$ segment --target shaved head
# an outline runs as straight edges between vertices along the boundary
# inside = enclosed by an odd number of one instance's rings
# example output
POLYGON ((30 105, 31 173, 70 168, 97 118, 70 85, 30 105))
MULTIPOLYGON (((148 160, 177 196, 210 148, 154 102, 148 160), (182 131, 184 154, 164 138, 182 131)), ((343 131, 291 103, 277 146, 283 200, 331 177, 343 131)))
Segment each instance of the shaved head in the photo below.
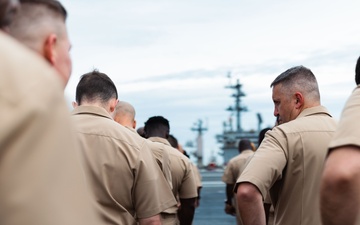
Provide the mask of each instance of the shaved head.
POLYGON ((13 22, 9 25, 9 33, 16 39, 41 55, 57 70, 65 85, 66 85, 70 77, 72 67, 69 52, 71 46, 69 40, 65 23, 67 13, 61 3, 55 0, 20 0, 21 8, 14 18, 13 22))
POLYGON ((133 106, 129 103, 124 101, 119 101, 116 107, 114 118, 115 121, 124 126, 130 127, 135 129, 136 125, 135 114, 135 110, 133 106))

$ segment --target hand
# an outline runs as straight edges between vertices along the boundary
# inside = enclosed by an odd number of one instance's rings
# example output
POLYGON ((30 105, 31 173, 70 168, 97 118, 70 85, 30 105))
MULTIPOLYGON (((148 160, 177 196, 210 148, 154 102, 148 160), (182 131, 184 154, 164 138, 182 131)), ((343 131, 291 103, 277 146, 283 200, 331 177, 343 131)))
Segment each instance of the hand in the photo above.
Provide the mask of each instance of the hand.
POLYGON ((195 204, 195 208, 199 207, 200 203, 200 199, 198 198, 196 198, 195 202, 194 206, 195 204))
POLYGON ((233 216, 236 216, 236 211, 235 207, 229 204, 225 203, 225 210, 224 208, 225 213, 233 216))

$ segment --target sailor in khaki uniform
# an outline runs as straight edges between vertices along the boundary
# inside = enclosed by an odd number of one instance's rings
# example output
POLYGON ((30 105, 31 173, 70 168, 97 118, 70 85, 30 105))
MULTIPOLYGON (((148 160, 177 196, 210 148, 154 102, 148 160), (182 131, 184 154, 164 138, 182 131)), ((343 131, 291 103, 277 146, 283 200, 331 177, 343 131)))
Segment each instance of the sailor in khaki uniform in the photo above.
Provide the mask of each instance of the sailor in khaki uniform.
MULTIPOLYGON (((357 86, 348 100, 342 113, 337 129, 329 146, 330 152, 325 165, 322 181, 321 196, 321 205, 322 221, 324 225, 332 225, 353 224, 360 225, 360 151, 360 128, 359 124, 360 106, 360 86, 357 86)), ((357 66, 357 82, 360 77, 360 57, 357 66)))
MULTIPOLYGON (((195 177, 195 181, 198 195, 195 201, 195 206, 196 208, 199 207, 200 203, 200 194, 202 187, 202 178, 199 170, 197 166, 193 163, 191 163, 192 169, 194 173, 195 177)), ((178 143, 178 140, 172 135, 170 133, 167 139, 171 146, 176 149, 181 153, 187 157, 189 158, 189 156, 186 152, 182 147, 182 145, 178 143)))
MULTIPOLYGON (((151 150, 151 151, 163 173, 164 176, 168 183, 168 185, 172 190, 172 183, 170 167, 169 150, 163 144, 159 143, 153 142, 147 139, 144 139, 151 150)), ((135 129, 136 125, 135 114, 135 110, 133 106, 129 103, 124 101, 118 101, 114 115, 114 120, 121 125, 124 126, 132 132, 138 134, 135 129)), ((173 225, 177 223, 177 217, 176 213, 178 208, 175 206, 168 209, 161 213, 161 217, 162 225, 173 225)))
POLYGON ((69 51, 70 51, 71 46, 66 27, 67 12, 60 2, 55 0, 28 0, 24 1, 21 1, 21 8, 14 18, 14 21, 9 26, 9 31, 10 35, 46 59, 49 64, 53 66, 58 73, 57 74, 61 79, 61 81, 64 89, 70 77, 72 68, 72 64, 69 51))
POLYGON ((274 224, 278 225, 283 224, 321 225, 319 201, 320 180, 327 151, 327 147, 335 130, 336 124, 324 107, 320 105, 320 96, 316 79, 310 70, 302 66, 298 66, 290 69, 281 74, 272 82, 273 92, 273 99, 275 107, 274 114, 278 119, 280 125, 267 132, 264 140, 237 181, 237 199, 242 221, 246 224, 265 224, 265 217, 263 207, 263 200, 270 188, 270 194, 275 210, 274 224))
POLYGON ((75 125, 75 134, 79 141, 83 166, 93 198, 99 213, 103 219, 103 224, 121 224, 134 225, 138 223, 143 224, 161 224, 159 213, 175 205, 176 201, 162 173, 144 140, 139 135, 120 125, 113 120, 111 116, 115 109, 117 102, 117 91, 115 85, 108 76, 96 70, 82 76, 76 90, 76 100, 78 105, 73 112, 72 118, 75 125))
POLYGON ((236 212, 237 225, 242 225, 242 223, 239 212, 237 208, 236 198, 234 198, 233 190, 237 180, 239 176, 243 171, 248 160, 254 153, 252 149, 251 142, 247 139, 243 139, 239 141, 238 147, 239 155, 236 156, 229 160, 221 180, 226 184, 226 191, 227 199, 225 203, 225 212, 228 214, 234 215, 234 212, 236 212))
POLYGON ((0 147, 1 151, 0 162, 0 224, 13 225, 20 225, 24 224, 33 225, 46 224, 60 225, 99 224, 94 210, 91 206, 84 179, 78 160, 74 157, 75 143, 71 139, 68 112, 63 96, 62 86, 56 72, 43 60, 13 39, 6 35, 2 30, 8 31, 8 27, 17 11, 18 2, 13 0, 0 0, 0 121, 1 125, 0 134, 0 147))
MULTIPOLYGON (((62 225, 99 224, 94 209, 91 205, 85 182, 79 162, 76 156, 76 147, 71 135, 69 114, 64 100, 61 82, 57 74, 43 59, 8 36, 0 30, 0 125, 0 147, 1 151, 0 162, 0 224, 13 225, 21 225, 25 224, 32 225, 62 225)), ((3 8, 0 8, 0 24, 2 24, 2 16, 3 8)), ((5 0, 0 0, 0 7, 4 6, 5 0)))
POLYGON ((168 120, 163 117, 159 116, 155 116, 148 119, 145 123, 144 132, 145 130, 145 136, 150 140, 154 142, 162 143, 169 152, 170 156, 171 175, 172 181, 173 195, 179 199, 180 207, 178 211, 178 215, 179 221, 181 225, 191 225, 194 216, 195 206, 195 202, 197 195, 197 189, 196 185, 195 176, 192 170, 191 161, 177 150, 171 146, 167 139, 170 129, 168 120))

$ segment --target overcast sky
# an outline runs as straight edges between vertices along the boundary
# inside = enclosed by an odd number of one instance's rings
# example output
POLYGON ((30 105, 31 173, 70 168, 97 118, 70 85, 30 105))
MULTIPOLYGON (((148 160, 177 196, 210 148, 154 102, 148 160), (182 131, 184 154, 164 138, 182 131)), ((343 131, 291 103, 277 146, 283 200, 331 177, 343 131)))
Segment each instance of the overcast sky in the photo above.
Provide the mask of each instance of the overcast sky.
POLYGON ((161 1, 129 0, 63 0, 62 2, 68 11, 69 15, 67 23, 72 44, 73 73, 66 90, 66 95, 70 103, 74 98, 76 85, 81 75, 95 68, 109 75, 117 85, 120 100, 131 102, 137 111, 137 118, 139 127, 151 116, 161 115, 169 119, 172 132, 183 145, 188 141, 195 141, 196 133, 189 129, 201 118, 207 124, 208 130, 204 135, 204 160, 206 164, 212 152, 216 155, 220 150, 214 136, 222 132, 222 125, 231 115, 224 109, 233 104, 232 91, 224 88, 230 82, 226 75, 231 70, 233 84, 239 79, 247 96, 243 100, 249 111, 243 114, 242 125, 243 129, 257 129, 256 113, 261 113, 264 121, 263 127, 270 126, 274 123, 270 84, 280 73, 293 66, 303 65, 311 69, 318 78, 323 105, 327 107, 335 118, 339 118, 344 103, 355 86, 354 71, 356 60, 360 53, 359 11, 360 1, 316 1, 216 0, 166 0, 161 1))

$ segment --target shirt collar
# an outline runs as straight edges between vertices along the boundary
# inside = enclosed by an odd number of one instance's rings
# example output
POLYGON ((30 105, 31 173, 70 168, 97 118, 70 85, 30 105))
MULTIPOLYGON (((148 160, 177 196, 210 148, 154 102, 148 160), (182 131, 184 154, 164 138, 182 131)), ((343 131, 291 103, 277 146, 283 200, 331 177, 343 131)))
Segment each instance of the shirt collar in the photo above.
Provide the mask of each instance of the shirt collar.
POLYGON ((96 106, 78 106, 72 111, 72 115, 88 114, 92 114, 94 115, 104 117, 113 120, 113 118, 111 116, 104 108, 96 106))
POLYGON ((167 139, 159 137, 149 137, 148 139, 154 142, 159 142, 169 146, 171 146, 167 139))
POLYGON ((331 115, 325 107, 320 105, 321 106, 317 106, 304 109, 298 116, 297 118, 299 118, 313 115, 318 114, 325 114, 331 117, 332 117, 331 115))
POLYGON ((243 153, 248 153, 252 152, 253 154, 254 151, 250 149, 246 149, 240 152, 243 153))

